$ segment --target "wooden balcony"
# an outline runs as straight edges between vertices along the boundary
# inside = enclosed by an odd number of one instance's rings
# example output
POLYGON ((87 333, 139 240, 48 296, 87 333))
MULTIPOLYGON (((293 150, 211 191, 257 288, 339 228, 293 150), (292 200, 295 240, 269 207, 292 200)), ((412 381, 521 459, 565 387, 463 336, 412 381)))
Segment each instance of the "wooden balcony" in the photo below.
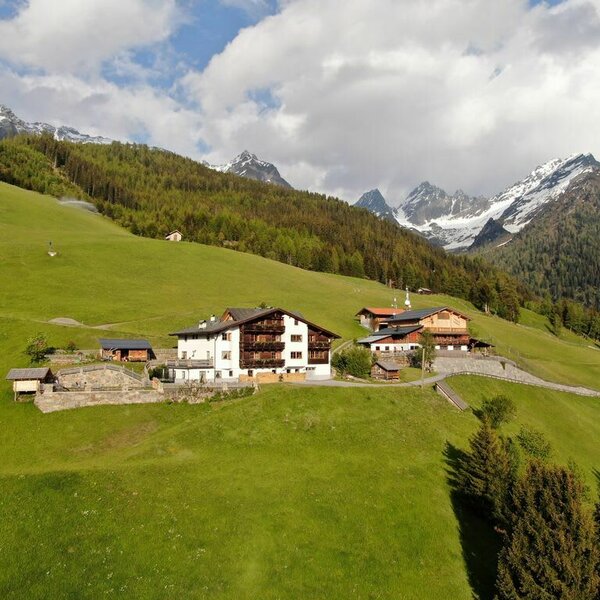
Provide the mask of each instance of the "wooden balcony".
POLYGON ((285 332, 285 327, 283 321, 260 321, 262 322, 251 323, 247 323, 243 325, 243 332, 266 332, 276 334, 281 334, 285 332))
POLYGON ((328 350, 331 348, 331 344, 330 340, 315 340, 313 341, 309 339, 308 344, 308 350, 328 350))
POLYGON ((329 362, 328 357, 314 358, 310 358, 309 356, 308 363, 309 365, 320 364, 328 364, 329 362))
POLYGON ((449 328, 435 327, 427 327, 423 330, 431 332, 432 334, 463 335, 469 336, 469 332, 464 328, 455 328, 447 327, 449 328))
POLYGON ((242 347, 244 351, 283 351, 285 347, 285 343, 280 341, 247 341, 243 340, 242 347))
POLYGON ((240 359, 240 368, 246 369, 267 368, 279 368, 284 367, 285 363, 284 359, 270 358, 266 358, 262 359, 240 359))

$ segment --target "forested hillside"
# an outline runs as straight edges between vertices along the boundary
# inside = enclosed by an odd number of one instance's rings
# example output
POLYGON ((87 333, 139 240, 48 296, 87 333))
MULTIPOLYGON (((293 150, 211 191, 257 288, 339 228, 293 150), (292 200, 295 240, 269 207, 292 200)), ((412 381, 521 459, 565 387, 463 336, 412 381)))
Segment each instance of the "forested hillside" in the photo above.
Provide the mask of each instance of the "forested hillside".
POLYGON ((382 282, 393 281, 396 286, 414 288, 422 286, 470 300, 480 307, 487 306, 501 317, 518 319, 518 306, 528 295, 516 280, 477 258, 449 255, 408 231, 337 199, 314 193, 296 191, 213 171, 194 161, 169 152, 144 146, 115 143, 105 146, 59 142, 45 135, 3 140, 0 144, 0 180, 57 197, 65 195, 92 200, 102 213, 139 235, 160 238, 173 229, 181 230, 186 240, 227 247, 257 254, 308 269, 370 278, 382 282))
POLYGON ((548 294, 554 300, 570 298, 600 309, 600 175, 590 174, 575 185, 557 201, 548 207, 544 213, 514 237, 511 242, 500 248, 489 249, 485 255, 526 282, 540 295, 548 294))

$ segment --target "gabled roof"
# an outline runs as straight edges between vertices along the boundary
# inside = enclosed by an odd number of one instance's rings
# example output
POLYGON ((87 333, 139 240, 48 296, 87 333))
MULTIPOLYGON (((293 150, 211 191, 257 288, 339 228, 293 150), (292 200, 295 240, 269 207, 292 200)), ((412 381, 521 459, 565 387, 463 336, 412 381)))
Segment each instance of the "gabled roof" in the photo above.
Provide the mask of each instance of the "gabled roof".
POLYGON ((356 317, 364 312, 368 312, 376 316, 387 316, 396 315, 405 311, 401 308, 390 308, 365 307, 356 313, 356 317))
POLYGON ((458 314, 468 320, 470 320, 470 318, 456 310, 446 306, 440 306, 442 307, 437 307, 415 310, 407 311, 392 318, 389 322, 390 323, 419 320, 440 312, 445 311, 454 312, 452 313, 458 314))
POLYGON ((100 338, 99 341, 102 349, 115 350, 151 350, 151 345, 147 340, 141 339, 132 339, 120 338, 116 339, 108 338, 100 338))
POLYGON ((272 307, 267 309, 257 308, 227 308, 223 315, 229 313, 233 318, 233 320, 220 320, 213 322, 206 322, 206 327, 193 326, 182 330, 170 333, 169 335, 176 336, 195 334, 210 334, 219 333, 259 318, 265 317, 275 312, 279 312, 301 321, 310 327, 315 329, 323 333, 329 337, 337 339, 340 336, 313 323, 304 318, 299 312, 294 312, 279 308, 272 307))
POLYGON ((390 337, 402 338, 409 334, 422 328, 422 325, 413 325, 413 326, 393 328, 385 328, 373 333, 367 337, 359 340, 357 343, 362 344, 369 344, 376 343, 385 338, 390 337))
POLYGON ((376 364, 386 371, 395 371, 400 370, 401 366, 400 364, 395 361, 391 360, 377 359, 376 364))
POLYGON ((7 380, 17 381, 26 380, 45 380, 49 374, 51 374, 50 368, 46 367, 41 367, 39 368, 14 368, 10 370, 6 377, 7 380))
POLYGON ((182 235, 180 231, 178 230, 174 230, 165 235, 165 237, 171 236, 172 235, 176 233, 180 233, 178 234, 182 235))

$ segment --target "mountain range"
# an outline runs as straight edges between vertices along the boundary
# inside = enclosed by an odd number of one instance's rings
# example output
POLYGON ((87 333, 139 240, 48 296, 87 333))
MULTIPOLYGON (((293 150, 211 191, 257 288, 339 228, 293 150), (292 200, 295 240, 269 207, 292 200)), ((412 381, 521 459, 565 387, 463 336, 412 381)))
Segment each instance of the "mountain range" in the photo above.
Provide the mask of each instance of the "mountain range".
POLYGON ((391 207, 377 189, 367 193, 378 198, 376 208, 366 206, 362 196, 355 206, 364 206, 379 216, 393 217, 401 226, 417 230, 429 240, 453 251, 476 249, 495 242, 508 243, 514 235, 535 220, 584 176, 600 172, 600 163, 590 154, 577 154, 564 159, 553 159, 537 167, 524 179, 515 183, 491 198, 469 196, 460 190, 451 195, 442 189, 427 182, 420 183, 396 208, 391 207))
MULTIPOLYGON (((52 135, 56 140, 80 143, 109 144, 115 141, 109 138, 84 134, 71 127, 65 126, 55 126, 41 122, 27 122, 17 117, 11 109, 4 105, 0 105, 0 140, 6 138, 21 134, 33 134, 38 135, 44 133, 52 135)), ((290 184, 282 178, 277 168, 271 163, 260 160, 255 154, 245 151, 224 165, 212 165, 204 161, 202 164, 212 169, 220 172, 231 173, 247 178, 279 185, 287 188, 291 188, 290 184)))

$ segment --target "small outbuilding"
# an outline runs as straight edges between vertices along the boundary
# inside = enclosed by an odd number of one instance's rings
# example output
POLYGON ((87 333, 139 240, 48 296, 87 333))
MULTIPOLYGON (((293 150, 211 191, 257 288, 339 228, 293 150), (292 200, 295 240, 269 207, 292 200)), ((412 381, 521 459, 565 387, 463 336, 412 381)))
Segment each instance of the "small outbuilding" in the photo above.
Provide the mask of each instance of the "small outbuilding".
POLYGON ((124 362, 146 362, 155 356, 150 343, 144 339, 116 339, 100 338, 102 360, 106 360, 124 362))
POLYGON ((165 240, 169 241, 180 242, 183 238, 182 234, 179 230, 175 230, 164 236, 165 240))
POLYGON ((421 295, 431 295, 434 293, 431 289, 423 287, 419 288, 418 287, 417 293, 421 295))
POLYGON ((14 399, 17 400, 21 394, 35 394, 40 391, 42 384, 47 383, 52 383, 55 379, 49 367, 40 367, 38 368, 15 368, 11 369, 5 379, 13 382, 14 399))
POLYGON ((397 361, 380 359, 376 361, 371 370, 371 376, 376 379, 389 380, 398 380, 401 366, 397 361))

